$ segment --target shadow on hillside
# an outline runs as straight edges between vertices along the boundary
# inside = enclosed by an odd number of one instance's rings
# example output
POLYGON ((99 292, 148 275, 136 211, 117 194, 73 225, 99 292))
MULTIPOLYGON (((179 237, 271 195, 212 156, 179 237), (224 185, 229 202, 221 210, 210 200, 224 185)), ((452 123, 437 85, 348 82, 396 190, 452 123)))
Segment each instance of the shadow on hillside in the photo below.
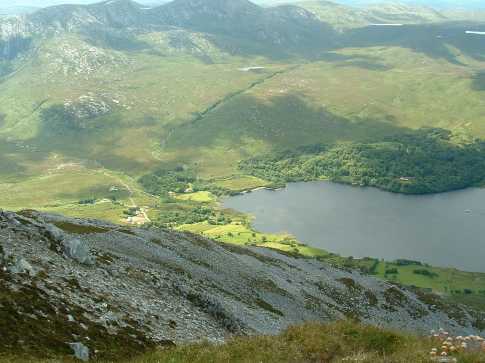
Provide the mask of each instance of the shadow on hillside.
MULTIPOLYGON (((450 47, 455 48, 461 53, 478 60, 485 60, 485 44, 483 36, 468 34, 465 32, 471 28, 476 29, 472 25, 468 25, 461 23, 441 23, 439 24, 409 25, 393 27, 389 26, 371 26, 363 28, 354 29, 343 34, 341 40, 341 47, 363 47, 386 46, 396 46, 410 49, 416 52, 422 53, 433 58, 440 58, 445 59, 454 64, 461 64, 450 47)), ((484 25, 477 28, 484 29, 484 25)))
POLYGON ((328 62, 336 63, 338 67, 357 67, 368 70, 379 71, 385 71, 391 69, 389 66, 382 64, 380 58, 366 55, 350 55, 342 54, 334 52, 325 52, 319 56, 319 60, 322 60, 328 62))
POLYGON ((33 42, 32 37, 14 36, 7 40, 0 39, 0 60, 14 60, 18 56, 23 53, 27 52, 28 50, 32 48, 33 42))
POLYGON ((110 186, 104 185, 100 185, 81 189, 76 191, 72 193, 63 193, 57 194, 57 197, 61 199, 68 199, 75 200, 78 198, 82 198, 96 200, 105 199, 118 200, 128 198, 131 194, 122 186, 113 181, 113 185, 117 186, 120 189, 114 191, 110 190, 110 186))
POLYGON ((385 71, 390 69, 392 68, 388 66, 377 62, 372 62, 364 60, 359 59, 355 59, 357 60, 337 64, 337 67, 341 68, 346 67, 356 67, 367 70, 376 71, 385 71))
MULTIPOLYGON (((467 34, 466 31, 471 29, 485 31, 485 26, 476 26, 468 24, 451 22, 451 23, 408 25, 396 27, 375 26, 353 29, 340 34, 332 31, 325 27, 318 37, 314 36, 299 44, 291 44, 284 47, 275 47, 267 44, 258 48, 242 47, 242 53, 246 52, 252 55, 263 55, 269 58, 283 59, 302 58, 311 61, 322 59, 327 60, 330 51, 345 48, 361 48, 381 46, 390 46, 406 48, 436 59, 444 59, 454 64, 462 64, 458 58, 454 48, 461 54, 485 62, 485 37, 480 35, 467 34)), ((360 63, 363 68, 372 69, 373 65, 360 63)), ((385 70, 384 66, 377 65, 375 70, 385 70)), ((339 60, 335 57, 334 62, 339 60)))
POLYGON ((63 105, 54 105, 44 109, 40 112, 39 129, 36 136, 29 142, 36 146, 41 153, 47 154, 53 152, 69 157, 84 160, 90 160, 105 167, 115 170, 130 171, 145 170, 146 166, 136 160, 137 155, 133 154, 133 158, 113 153, 113 150, 121 146, 124 127, 120 115, 115 113, 109 114, 94 118, 80 119, 65 111, 63 105))
POLYGON ((476 91, 485 91, 485 70, 484 72, 480 72, 475 75, 472 82, 472 89, 476 91))
MULTIPOLYGON (((485 31, 485 25, 479 25, 472 23, 452 22, 433 24, 422 24, 398 26, 370 26, 348 30, 342 33, 337 32, 328 24, 315 20, 303 30, 297 27, 294 32, 279 29, 282 37, 276 42, 271 39, 262 40, 252 35, 245 38, 239 34, 231 33, 222 33, 205 29, 218 48, 233 55, 258 56, 264 56, 270 59, 282 60, 301 59, 312 61, 322 59, 326 60, 332 51, 344 48, 354 47, 361 48, 381 46, 390 46, 407 48, 434 58, 441 58, 455 64, 461 64, 453 49, 457 50, 462 54, 478 60, 485 60, 485 47, 484 36, 479 35, 467 34, 467 30, 485 31), (300 37, 292 37, 293 33, 298 34, 300 37)), ((365 69, 369 64, 360 63, 365 69)), ((332 61, 339 61, 336 57, 332 61)))
POLYGON ((0 178, 1 178, 0 182, 4 182, 9 180, 10 178, 19 177, 26 174, 26 169, 18 163, 18 159, 11 156, 4 155, 0 155, 0 178))
POLYGON ((5 182, 12 178, 26 175, 27 169, 23 166, 23 162, 27 160, 29 155, 21 152, 14 144, 10 143, 5 140, 0 139, 0 182, 5 182))
POLYGON ((312 44, 309 39, 299 44, 289 44, 281 45, 268 42, 263 42, 253 39, 244 39, 240 37, 230 37, 225 35, 211 34, 210 39, 217 48, 226 53, 232 56, 253 57, 263 57, 275 61, 289 62, 304 59, 310 61, 318 60, 320 58, 322 51, 328 50, 333 47, 327 45, 328 41, 320 40, 312 44))
POLYGON ((82 33, 86 42, 94 46, 103 48, 112 49, 119 51, 135 52, 140 51, 152 49, 151 45, 138 39, 132 34, 126 31, 115 29, 109 29, 97 27, 93 27, 89 29, 85 29, 82 33))
POLYGON ((249 141, 266 143, 275 148, 284 148, 321 143, 331 143, 339 141, 373 141, 405 131, 401 127, 397 126, 392 116, 378 120, 374 119, 360 119, 352 120, 338 116, 330 112, 323 107, 312 107, 299 95, 289 95, 275 95, 266 102, 262 102, 256 98, 246 95, 237 97, 222 105, 201 119, 190 122, 174 130, 166 144, 167 150, 174 151, 186 148, 195 149, 222 146, 236 149, 244 146, 249 141))

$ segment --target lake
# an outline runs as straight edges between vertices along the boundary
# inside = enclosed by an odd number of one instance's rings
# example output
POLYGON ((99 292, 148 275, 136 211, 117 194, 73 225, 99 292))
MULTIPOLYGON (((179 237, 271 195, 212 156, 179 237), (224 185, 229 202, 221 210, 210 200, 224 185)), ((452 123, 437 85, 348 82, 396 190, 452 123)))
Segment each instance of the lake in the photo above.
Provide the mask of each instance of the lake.
POLYGON ((453 267, 468 271, 485 272, 485 189, 471 189, 434 195, 414 196, 389 193, 372 188, 361 188, 327 182, 290 183, 287 188, 275 191, 261 190, 228 198, 223 203, 225 207, 254 215, 254 228, 265 233, 289 233, 306 244, 345 256, 382 258, 388 260, 402 258, 422 261, 436 266, 453 267))

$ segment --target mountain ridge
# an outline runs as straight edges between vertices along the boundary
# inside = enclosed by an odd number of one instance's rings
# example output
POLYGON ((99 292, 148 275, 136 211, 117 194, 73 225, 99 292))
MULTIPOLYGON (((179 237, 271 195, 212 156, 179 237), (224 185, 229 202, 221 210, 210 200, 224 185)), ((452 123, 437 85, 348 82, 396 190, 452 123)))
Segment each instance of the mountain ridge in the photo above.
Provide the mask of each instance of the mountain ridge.
POLYGON ((228 37, 265 44, 278 48, 309 48, 319 43, 331 43, 332 28, 320 22, 313 14, 302 8, 294 6, 286 6, 270 8, 263 8, 247 0, 228 1, 222 0, 199 1, 195 0, 178 0, 155 7, 145 7, 131 0, 110 0, 87 5, 59 5, 41 9, 31 14, 3 20, 0 25, 0 37, 6 43, 18 38, 26 38, 37 39, 57 35, 62 32, 89 32, 94 27, 105 32, 114 30, 124 32, 128 37, 130 29, 140 32, 145 32, 176 28, 205 33, 220 38, 224 44, 228 37))

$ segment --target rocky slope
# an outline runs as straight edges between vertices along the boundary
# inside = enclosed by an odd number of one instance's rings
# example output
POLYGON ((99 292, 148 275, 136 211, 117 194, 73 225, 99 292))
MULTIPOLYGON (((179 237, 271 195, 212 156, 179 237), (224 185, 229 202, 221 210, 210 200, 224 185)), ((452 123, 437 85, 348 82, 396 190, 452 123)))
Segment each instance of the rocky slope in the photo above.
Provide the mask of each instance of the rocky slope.
POLYGON ((316 260, 290 257, 268 249, 242 248, 218 243, 193 235, 158 229, 133 229, 91 220, 80 220, 28 211, 18 214, 0 211, 0 330, 8 329, 11 333, 0 341, 0 354, 10 352, 42 355, 71 353, 73 349, 88 348, 91 356, 110 357, 134 353, 157 344, 170 344, 202 340, 221 341, 232 334, 270 334, 279 332, 288 325, 310 320, 329 321, 350 317, 368 323, 423 332, 436 327, 443 327, 454 333, 477 333, 483 326, 480 314, 461 307, 448 306, 435 296, 414 293, 353 271, 340 270, 316 260))
POLYGON ((282 6, 268 9, 258 6, 247 0, 176 0, 172 2, 153 10, 156 19, 165 24, 212 34, 222 34, 278 46, 300 46, 304 43, 315 45, 322 45, 326 42, 330 43, 333 33, 330 27, 320 21, 310 12, 300 7, 294 6, 282 6))
POLYGON ((323 39, 327 36, 333 34, 331 28, 317 20, 315 16, 303 8, 292 6, 285 6, 268 9, 256 5, 247 0, 178 0, 153 8, 144 6, 130 0, 110 0, 90 5, 62 5, 45 8, 31 14, 0 20, 0 37, 4 42, 19 38, 27 39, 50 35, 55 35, 61 32, 84 32, 94 29, 132 31, 144 32, 174 27, 194 30, 216 35, 231 36, 265 42, 276 46, 291 45, 296 46, 300 42, 310 42, 323 39))
MULTIPOLYGON (((136 36, 142 34, 180 30, 204 34, 222 50, 244 54, 261 53, 276 56, 307 56, 314 57, 324 51, 345 43, 345 39, 339 37, 339 31, 357 27, 366 27, 373 23, 396 23, 413 24, 436 23, 454 20, 430 8, 395 4, 377 5, 362 9, 345 6, 326 1, 303 1, 294 5, 283 5, 272 7, 262 7, 248 0, 176 0, 157 6, 146 6, 130 0, 109 0, 89 5, 61 5, 44 8, 32 13, 14 17, 0 18, 0 60, 12 60, 39 47, 43 40, 64 34, 75 34, 93 44, 101 44, 116 49, 121 45, 125 48, 133 47, 136 36)), ((147 44, 137 42, 138 50, 147 44)))

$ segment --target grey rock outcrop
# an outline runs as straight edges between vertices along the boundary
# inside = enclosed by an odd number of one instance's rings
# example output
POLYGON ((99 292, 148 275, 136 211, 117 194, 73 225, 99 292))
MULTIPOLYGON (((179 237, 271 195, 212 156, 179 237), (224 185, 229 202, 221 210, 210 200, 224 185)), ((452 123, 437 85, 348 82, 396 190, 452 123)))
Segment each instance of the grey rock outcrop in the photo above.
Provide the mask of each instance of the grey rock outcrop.
POLYGON ((65 256, 85 265, 94 265, 95 259, 91 254, 88 248, 84 242, 76 238, 64 239, 62 243, 63 245, 63 249, 65 256))
POLYGON ((74 356, 78 359, 85 362, 89 361, 90 353, 90 349, 83 344, 78 342, 75 343, 69 343, 69 345, 73 351, 74 352, 74 356))
POLYGON ((13 273, 14 274, 20 274, 25 273, 31 276, 35 276, 35 271, 31 264, 23 258, 14 258, 14 261, 12 265, 8 268, 9 272, 13 273))
POLYGON ((65 237, 65 233, 54 225, 48 224, 47 223, 44 227, 44 235, 50 240, 54 242, 59 243, 63 242, 63 241, 65 237))

